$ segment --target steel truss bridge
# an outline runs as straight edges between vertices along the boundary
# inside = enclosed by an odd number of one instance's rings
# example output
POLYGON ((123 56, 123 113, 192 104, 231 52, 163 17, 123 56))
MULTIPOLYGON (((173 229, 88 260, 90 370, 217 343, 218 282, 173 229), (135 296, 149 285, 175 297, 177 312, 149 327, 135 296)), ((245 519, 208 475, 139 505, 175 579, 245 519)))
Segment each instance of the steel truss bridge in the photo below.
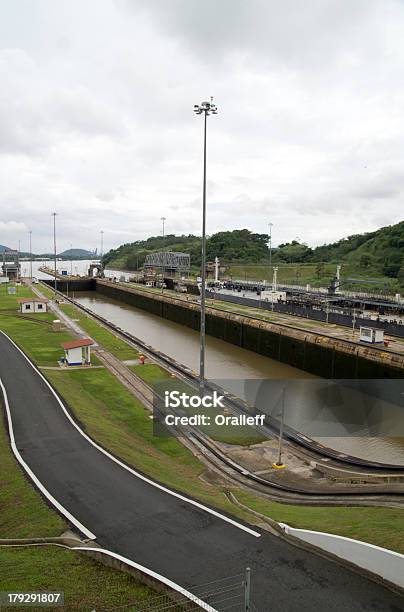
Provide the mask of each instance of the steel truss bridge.
POLYGON ((169 252, 160 252, 148 254, 144 264, 144 268, 158 268, 164 270, 176 271, 180 272, 185 271, 189 271, 190 267, 190 255, 185 253, 167 251, 169 252))

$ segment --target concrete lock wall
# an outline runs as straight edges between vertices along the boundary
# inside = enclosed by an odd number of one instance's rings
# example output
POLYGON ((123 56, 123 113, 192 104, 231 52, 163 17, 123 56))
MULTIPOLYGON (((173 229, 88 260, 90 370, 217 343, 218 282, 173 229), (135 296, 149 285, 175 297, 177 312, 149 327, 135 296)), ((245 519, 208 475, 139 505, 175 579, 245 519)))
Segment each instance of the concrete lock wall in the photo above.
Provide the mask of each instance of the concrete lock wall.
MULTIPOLYGON (((96 283, 95 279, 87 278, 83 279, 69 280, 71 281, 57 278, 57 290, 65 293, 68 291, 69 293, 81 291, 91 291, 96 289, 96 283)), ((50 288, 54 288, 54 284, 55 284, 53 279, 41 279, 41 281, 48 285, 50 288)))
POLYGON ((281 526, 287 535, 290 535, 319 548, 383 578, 384 579, 404 589, 404 555, 367 543, 341 536, 326 533, 294 528, 281 523, 281 526))
MULTIPOLYGON (((223 311, 208 306, 206 313, 206 332, 210 335, 325 378, 359 378, 363 379, 380 378, 402 378, 404 374, 404 357, 353 342, 341 340, 289 327, 223 311)), ((199 304, 182 300, 165 294, 146 292, 140 288, 122 287, 107 281, 96 279, 96 289, 100 293, 196 330, 200 327, 199 304)))

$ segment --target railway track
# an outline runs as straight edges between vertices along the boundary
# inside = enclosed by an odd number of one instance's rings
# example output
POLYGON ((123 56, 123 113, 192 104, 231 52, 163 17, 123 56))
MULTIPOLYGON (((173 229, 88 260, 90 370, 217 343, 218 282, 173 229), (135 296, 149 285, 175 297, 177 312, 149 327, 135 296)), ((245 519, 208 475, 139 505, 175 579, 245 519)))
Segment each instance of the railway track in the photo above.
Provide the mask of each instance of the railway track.
MULTIPOLYGON (((230 479, 259 492, 269 494, 278 500, 294 502, 298 499, 300 503, 311 503, 318 501, 335 505, 337 496, 340 505, 356 503, 360 502, 364 505, 377 501, 380 506, 380 495, 388 505, 402 505, 404 497, 404 492, 395 494, 377 492, 369 488, 361 487, 360 491, 356 490, 336 489, 331 492, 299 488, 283 483, 271 482, 248 470, 225 455, 217 444, 195 427, 178 427, 178 434, 193 444, 200 452, 208 464, 222 471, 226 467, 226 474, 230 479)), ((97 349, 96 354, 100 359, 126 387, 130 389, 139 400, 152 414, 156 412, 156 399, 164 399, 158 394, 138 376, 130 370, 118 359, 109 353, 101 349, 97 349)))
MULTIPOLYGON (((306 504, 320 502, 325 505, 384 505, 401 506, 404 502, 404 492, 386 492, 376 491, 370 487, 361 486, 346 490, 321 491, 296 487, 285 483, 269 481, 250 471, 228 458, 213 441, 195 427, 180 427, 179 432, 203 457, 206 463, 218 471, 224 471, 227 478, 279 501, 306 504)), ((190 369, 176 362, 90 310, 71 299, 62 296, 80 309, 125 339, 136 348, 187 383, 197 388, 197 377, 190 369)), ((117 358, 102 349, 96 349, 97 356, 114 374, 139 400, 152 413, 156 408, 155 401, 157 394, 138 376, 117 358)), ((403 467, 369 463, 352 458, 344 457, 343 463, 372 469, 376 472, 403 471, 403 467)), ((240 401, 227 396, 226 400, 233 412, 242 413, 246 411, 240 405, 240 401)), ((276 429, 271 431, 264 427, 265 435, 276 435, 276 429)), ((310 459, 313 455, 324 456, 316 450, 311 449, 310 459)), ((294 439, 288 441, 293 450, 297 450, 294 439)))

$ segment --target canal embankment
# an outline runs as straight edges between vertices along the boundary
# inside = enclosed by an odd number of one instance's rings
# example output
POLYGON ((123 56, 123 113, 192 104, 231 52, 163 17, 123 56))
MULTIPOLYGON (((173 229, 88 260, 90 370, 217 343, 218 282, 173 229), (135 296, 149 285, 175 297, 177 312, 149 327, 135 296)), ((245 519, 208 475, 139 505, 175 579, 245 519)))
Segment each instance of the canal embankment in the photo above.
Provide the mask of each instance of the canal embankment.
MULTIPOLYGON (((206 312, 206 331, 209 335, 318 376, 329 379, 365 379, 402 378, 404 374, 404 356, 390 351, 363 345, 357 342, 333 337, 329 335, 294 328, 289 325, 260 320, 248 315, 237 314, 208 305, 206 312)), ((100 279, 93 279, 92 287, 99 293, 198 331, 200 324, 200 307, 197 301, 182 299, 165 292, 151 292, 139 287, 125 286, 100 279)))

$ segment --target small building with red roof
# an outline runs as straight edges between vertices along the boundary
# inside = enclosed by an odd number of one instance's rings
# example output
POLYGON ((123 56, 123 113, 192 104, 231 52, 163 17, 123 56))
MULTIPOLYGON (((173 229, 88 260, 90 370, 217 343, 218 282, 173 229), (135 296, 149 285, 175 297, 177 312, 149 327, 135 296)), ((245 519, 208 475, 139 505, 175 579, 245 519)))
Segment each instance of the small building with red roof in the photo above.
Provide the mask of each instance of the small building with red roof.
POLYGON ((83 338, 75 340, 62 344, 65 354, 65 363, 70 366, 77 365, 91 365, 91 358, 90 347, 94 345, 94 341, 89 338, 83 338))

